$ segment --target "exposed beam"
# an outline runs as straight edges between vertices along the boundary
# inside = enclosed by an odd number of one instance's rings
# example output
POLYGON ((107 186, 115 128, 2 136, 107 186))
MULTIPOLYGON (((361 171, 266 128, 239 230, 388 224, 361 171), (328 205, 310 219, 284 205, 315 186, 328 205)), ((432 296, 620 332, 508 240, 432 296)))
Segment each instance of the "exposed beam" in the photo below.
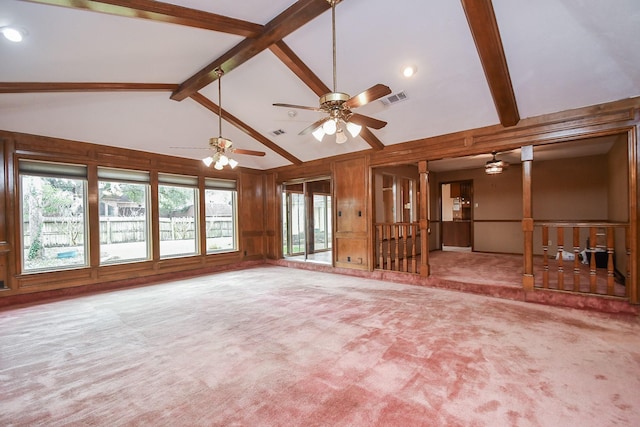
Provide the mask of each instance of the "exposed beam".
POLYGON ((304 163, 299 159, 273 142, 245 123, 225 110, 224 109, 220 110, 219 106, 208 98, 199 93, 195 93, 189 96, 194 100, 217 115, 221 111, 222 115, 222 118, 268 148, 296 165, 304 163))
POLYGON ((262 25, 203 11, 151 0, 23 0, 29 2, 53 5, 87 10, 124 17, 132 17, 205 29, 248 37, 254 37, 260 34, 263 29, 262 25))
POLYGON ((502 43, 496 19, 491 0, 461 0, 476 46, 501 124, 505 127, 516 125, 520 119, 514 92, 502 43))
MULTIPOLYGON (((319 97, 332 91, 326 84, 324 84, 321 80, 295 53, 284 41, 279 41, 270 46, 270 50, 298 77, 319 97)), ((359 135, 375 150, 380 150, 384 148, 384 144, 367 128, 363 127, 359 135)))
POLYGON ((190 96, 217 79, 216 69, 221 68, 225 73, 229 72, 282 39, 330 8, 329 3, 325 0, 299 0, 263 27, 262 33, 258 37, 245 39, 237 45, 202 69, 181 84, 179 89, 172 94, 171 98, 175 100, 180 101, 190 96))
POLYGON ((304 83, 319 97, 327 93, 331 92, 331 90, 295 53, 284 41, 281 40, 270 46, 270 50, 304 83))
POLYGON ((178 86, 177 84, 151 83, 116 83, 94 82, 75 83, 63 82, 0 82, 0 93, 24 93, 47 92, 93 92, 116 91, 174 91, 178 86))

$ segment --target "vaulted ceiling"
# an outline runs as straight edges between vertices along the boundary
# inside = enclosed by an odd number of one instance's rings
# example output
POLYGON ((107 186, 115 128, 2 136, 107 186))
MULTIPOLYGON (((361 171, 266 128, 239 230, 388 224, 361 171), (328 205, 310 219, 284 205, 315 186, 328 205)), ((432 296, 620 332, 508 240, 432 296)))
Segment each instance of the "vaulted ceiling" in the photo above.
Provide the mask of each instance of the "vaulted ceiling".
POLYGON ((524 118, 640 95, 640 3, 636 0, 429 0, 343 0, 336 6, 337 90, 355 95, 379 82, 390 87, 392 93, 405 92, 406 100, 386 106, 379 99, 360 108, 356 112, 389 122, 382 130, 365 129, 360 136, 338 145, 329 136, 319 143, 310 135, 297 134, 322 116, 319 112, 273 107, 273 102, 318 106, 318 96, 329 91, 333 84, 330 4, 325 0, 174 0, 167 2, 144 0, 2 0, 0 26, 15 25, 28 32, 22 44, 0 39, 0 129, 43 135, 198 159, 206 156, 209 137, 218 136, 218 87, 214 70, 220 67, 226 72, 222 78, 223 136, 233 140, 235 147, 266 152, 264 157, 237 155, 241 165, 262 170, 361 150, 376 150, 389 145, 500 123, 509 127, 524 118), (401 68, 408 63, 418 68, 412 78, 402 77, 401 68))

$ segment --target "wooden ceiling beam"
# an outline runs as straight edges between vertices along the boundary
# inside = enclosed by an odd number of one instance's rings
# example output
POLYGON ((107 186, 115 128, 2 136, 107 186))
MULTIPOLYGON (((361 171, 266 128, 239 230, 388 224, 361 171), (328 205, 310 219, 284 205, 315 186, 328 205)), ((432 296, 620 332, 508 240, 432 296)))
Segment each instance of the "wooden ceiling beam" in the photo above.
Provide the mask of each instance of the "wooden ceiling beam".
POLYGON ((152 0, 30 0, 23 0, 29 2, 88 10, 117 16, 138 18, 193 27, 247 37, 255 37, 261 34, 263 30, 262 25, 203 11, 152 0))
POLYGON ((173 91, 179 86, 176 84, 152 83, 116 83, 94 82, 73 83, 67 82, 0 82, 0 93, 25 93, 48 92, 78 92, 133 91, 173 91))
POLYGON ((284 63, 291 71, 315 93, 319 97, 327 93, 331 92, 331 90, 295 53, 284 41, 281 40, 270 46, 270 49, 280 61, 284 63))
MULTIPOLYGON (((270 50, 303 82, 319 97, 332 91, 326 84, 324 84, 321 80, 295 53, 285 42, 281 40, 270 46, 270 50)), ((359 135, 375 150, 383 150, 384 144, 372 133, 370 129, 363 127, 359 135)))
POLYGON ((514 92, 502 43, 496 19, 491 0, 461 0, 467 19, 472 34, 497 111, 501 124, 505 127, 515 126, 520 119, 514 92))
POLYGON ((295 165, 299 165, 303 163, 302 161, 270 140, 242 121, 225 110, 224 109, 220 110, 219 106, 208 98, 197 92, 189 96, 190 98, 217 115, 221 112, 222 118, 252 138, 258 141, 271 150, 275 152, 295 165))
POLYGON ((172 94, 171 98, 175 100, 180 101, 190 96, 217 79, 216 69, 221 69, 226 73, 234 69, 282 39, 330 8, 329 3, 325 0, 299 0, 265 25, 263 31, 258 37, 245 39, 237 45, 202 69, 181 84, 179 89, 172 94))

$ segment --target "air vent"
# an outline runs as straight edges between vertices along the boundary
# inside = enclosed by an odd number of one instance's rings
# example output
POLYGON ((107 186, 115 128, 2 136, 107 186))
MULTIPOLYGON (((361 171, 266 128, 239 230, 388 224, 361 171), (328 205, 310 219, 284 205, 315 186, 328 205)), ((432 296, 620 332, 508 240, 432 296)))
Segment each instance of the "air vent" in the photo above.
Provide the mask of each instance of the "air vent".
POLYGON ((381 98, 381 102, 386 106, 400 102, 409 99, 404 91, 401 91, 383 98, 381 98))
POLYGON ((278 130, 275 130, 271 132, 274 136, 278 136, 286 133, 285 132, 285 131, 281 129, 276 129, 278 130))

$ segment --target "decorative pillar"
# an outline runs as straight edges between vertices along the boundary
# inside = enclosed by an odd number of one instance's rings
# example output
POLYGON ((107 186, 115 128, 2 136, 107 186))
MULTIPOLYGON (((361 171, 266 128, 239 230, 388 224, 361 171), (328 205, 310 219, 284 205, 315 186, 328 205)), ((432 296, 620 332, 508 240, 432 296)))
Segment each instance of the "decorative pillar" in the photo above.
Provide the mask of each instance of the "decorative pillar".
POLYGON ((419 161, 418 165, 419 173, 420 204, 419 215, 420 243, 421 252, 420 261, 420 275, 427 278, 430 274, 429 259, 429 222, 428 218, 429 198, 429 185, 427 165, 427 161, 419 161))
POLYGON ((534 222, 532 212, 532 176, 533 146, 530 145, 521 147, 522 174, 523 194, 523 212, 522 227, 524 238, 524 257, 523 261, 524 265, 523 280, 523 287, 525 291, 532 291, 534 286, 533 261, 533 234, 534 222))

